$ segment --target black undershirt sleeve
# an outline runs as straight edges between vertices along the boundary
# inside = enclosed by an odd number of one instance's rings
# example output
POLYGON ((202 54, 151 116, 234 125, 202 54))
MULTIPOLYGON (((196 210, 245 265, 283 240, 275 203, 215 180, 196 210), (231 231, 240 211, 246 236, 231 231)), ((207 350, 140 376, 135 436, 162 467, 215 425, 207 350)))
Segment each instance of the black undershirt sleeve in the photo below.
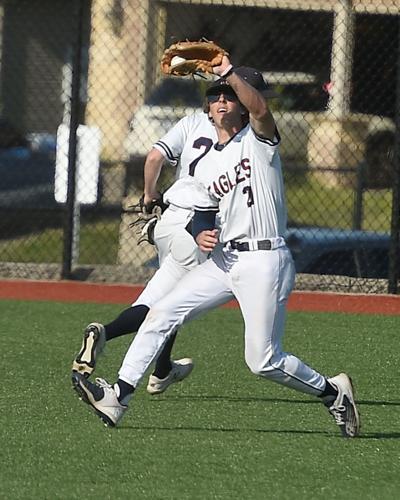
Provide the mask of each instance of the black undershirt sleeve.
POLYGON ((215 220, 217 211, 213 210, 199 211, 196 210, 192 220, 192 235, 195 240, 198 234, 205 230, 211 230, 215 228, 215 220))

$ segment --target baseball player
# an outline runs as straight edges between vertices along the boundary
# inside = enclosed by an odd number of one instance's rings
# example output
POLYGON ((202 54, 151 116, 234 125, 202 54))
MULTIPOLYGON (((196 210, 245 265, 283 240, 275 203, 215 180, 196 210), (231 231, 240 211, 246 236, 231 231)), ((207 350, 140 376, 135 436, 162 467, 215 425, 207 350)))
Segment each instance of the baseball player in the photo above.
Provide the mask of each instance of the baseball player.
MULTIPOLYGON (((106 342, 114 338, 130 333, 137 332, 151 306, 171 291, 179 280, 191 269, 206 258, 199 249, 190 233, 190 223, 194 213, 193 206, 193 198, 184 182, 182 186, 178 180, 190 175, 199 160, 209 151, 216 139, 216 132, 206 113, 201 112, 183 118, 161 139, 157 142, 147 156, 144 168, 144 206, 151 207, 160 196, 157 187, 157 181, 165 160, 177 167, 176 181, 164 195, 164 202, 169 205, 155 226, 154 239, 159 259, 159 268, 137 300, 109 324, 91 323, 85 328, 81 349, 74 359, 72 370, 88 377, 94 371, 97 357, 102 352, 106 342)), ((147 390, 150 394, 158 394, 164 392, 171 383, 181 381, 189 375, 193 367, 193 361, 189 358, 172 361, 170 357, 176 334, 175 332, 168 340, 159 356, 153 373, 149 379, 147 390)))
POLYGON ((254 70, 245 75, 238 75, 226 55, 221 64, 214 70, 221 78, 207 90, 209 113, 217 132, 218 141, 195 167, 192 185, 196 191, 195 199, 196 211, 193 221, 193 235, 202 251, 212 253, 210 258, 183 277, 173 291, 153 306, 124 358, 117 382, 112 386, 101 378, 94 384, 78 375, 76 380, 77 388, 86 403, 92 406, 100 418, 109 425, 115 426, 125 413, 135 389, 167 339, 181 324, 199 312, 215 306, 223 295, 230 294, 238 299, 245 325, 245 361, 254 374, 310 395, 319 397, 326 406, 345 437, 354 437, 359 433, 360 421, 354 399, 351 379, 343 373, 331 378, 326 378, 293 355, 282 351, 282 342, 286 312, 286 303, 294 284, 294 264, 283 237, 286 226, 286 210, 281 165, 278 150, 280 138, 267 102, 262 93, 267 86, 260 73, 254 70), (243 126, 242 116, 248 109, 250 122, 243 126), (220 230, 215 229, 215 215, 219 210, 220 230), (206 167, 211 164, 213 171, 206 167))

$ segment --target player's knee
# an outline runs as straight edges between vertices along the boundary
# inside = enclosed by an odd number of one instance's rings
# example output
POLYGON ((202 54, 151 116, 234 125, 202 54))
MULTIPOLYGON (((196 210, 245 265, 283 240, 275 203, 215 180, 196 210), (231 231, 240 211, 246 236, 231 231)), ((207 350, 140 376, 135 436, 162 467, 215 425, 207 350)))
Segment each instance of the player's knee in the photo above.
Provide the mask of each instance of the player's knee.
POLYGON ((280 381, 284 372, 282 363, 283 363, 282 353, 274 353, 276 354, 267 355, 262 358, 255 358, 247 360, 246 361, 247 364, 252 373, 258 376, 268 379, 272 381, 280 381))
POLYGON ((158 309, 155 307, 150 309, 146 316, 145 321, 146 330, 159 330, 161 326, 167 323, 168 317, 167 312, 162 309, 158 309))
POLYGON ((277 378, 278 372, 277 368, 273 365, 268 362, 263 363, 251 364, 247 363, 247 364, 250 370, 254 375, 268 379, 274 380, 277 378))
POLYGON ((264 367, 264 364, 257 361, 253 359, 246 359, 246 362, 247 366, 252 373, 257 376, 262 376, 264 367))
POLYGON ((269 372, 274 369, 270 362, 270 356, 266 356, 262 357, 251 355, 246 355, 245 358, 246 363, 249 369, 254 375, 258 376, 267 377, 269 372))
POLYGON ((161 307, 154 306, 150 310, 147 315, 144 324, 144 332, 156 332, 162 335, 167 336, 181 324, 182 320, 178 314, 173 314, 173 312, 161 307))

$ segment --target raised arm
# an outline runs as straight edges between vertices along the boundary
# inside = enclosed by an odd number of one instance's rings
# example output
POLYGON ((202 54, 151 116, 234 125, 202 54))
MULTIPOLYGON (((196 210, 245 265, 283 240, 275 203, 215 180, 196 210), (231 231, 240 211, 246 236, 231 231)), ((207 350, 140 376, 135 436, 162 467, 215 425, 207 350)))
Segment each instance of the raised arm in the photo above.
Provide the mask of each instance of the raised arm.
POLYGON ((259 91, 250 85, 242 78, 237 74, 228 57, 224 56, 221 65, 214 68, 214 73, 226 79, 237 95, 240 101, 249 112, 250 124, 257 135, 272 140, 275 135, 275 122, 272 114, 270 110, 265 96, 259 91))

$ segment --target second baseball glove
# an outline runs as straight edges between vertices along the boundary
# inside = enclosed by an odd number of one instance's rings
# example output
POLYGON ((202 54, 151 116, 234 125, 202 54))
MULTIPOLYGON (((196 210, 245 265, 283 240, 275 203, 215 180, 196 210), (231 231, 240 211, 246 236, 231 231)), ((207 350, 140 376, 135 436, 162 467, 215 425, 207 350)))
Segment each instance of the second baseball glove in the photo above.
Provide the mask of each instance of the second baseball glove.
POLYGON ((193 75, 197 73, 213 73, 213 67, 220 65, 222 61, 223 56, 229 53, 212 41, 182 41, 172 45, 164 51, 161 62, 161 69, 164 74, 179 76, 193 75))
POLYGON ((127 212, 138 214, 135 220, 129 224, 129 227, 136 229, 137 234, 140 236, 137 243, 147 242, 153 245, 155 244, 154 239, 154 232, 155 226, 160 218, 162 213, 165 211, 168 206, 163 200, 162 194, 160 192, 158 197, 152 200, 147 204, 144 203, 144 193, 140 198, 137 204, 129 206, 127 212))

